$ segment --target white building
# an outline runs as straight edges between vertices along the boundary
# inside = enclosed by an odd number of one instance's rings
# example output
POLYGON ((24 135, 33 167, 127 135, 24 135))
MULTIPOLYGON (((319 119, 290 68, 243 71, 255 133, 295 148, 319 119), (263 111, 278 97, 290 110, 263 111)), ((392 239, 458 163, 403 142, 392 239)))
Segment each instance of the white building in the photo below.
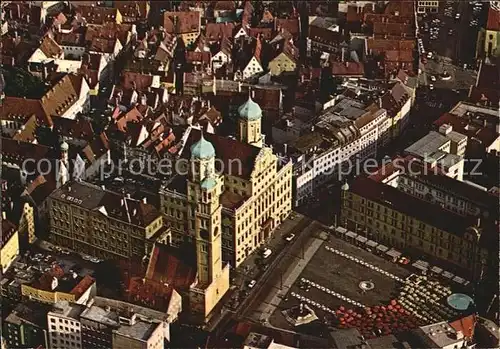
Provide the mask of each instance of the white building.
POLYGON ((263 68, 259 59, 254 56, 253 56, 242 71, 243 77, 243 79, 247 79, 253 77, 260 74, 264 72, 263 68))
POLYGON ((470 345, 467 338, 462 331, 458 330, 451 326, 446 321, 441 322, 421 327, 415 331, 415 333, 426 348, 447 349, 461 349, 468 348, 473 349, 475 345, 470 345))
MULTIPOLYGON (((356 169, 356 163, 360 163, 366 158, 376 156, 378 147, 385 139, 391 125, 391 121, 387 116, 387 111, 375 104, 367 105, 354 99, 341 95, 333 101, 333 105, 323 111, 315 121, 313 126, 300 125, 298 130, 285 126, 282 136, 287 137, 286 132, 301 133, 300 137, 289 144, 298 155, 294 157, 294 201, 296 206, 302 204, 314 193, 316 189, 332 179, 342 179, 342 174, 346 175, 351 171, 356 169)), ((299 124, 298 120, 294 120, 292 123, 299 124)))
POLYGON ((467 144, 467 136, 454 131, 451 126, 446 124, 439 127, 439 132, 432 131, 422 138, 404 150, 406 153, 414 156, 424 161, 434 167, 439 165, 441 169, 445 171, 446 175, 461 181, 463 180, 464 164, 464 157, 467 144))
POLYGON ((49 345, 51 348, 66 349, 81 349, 82 345, 81 324, 79 320, 81 313, 87 308, 83 305, 75 304, 71 304, 65 301, 57 302, 52 311, 47 314, 49 337, 49 345))

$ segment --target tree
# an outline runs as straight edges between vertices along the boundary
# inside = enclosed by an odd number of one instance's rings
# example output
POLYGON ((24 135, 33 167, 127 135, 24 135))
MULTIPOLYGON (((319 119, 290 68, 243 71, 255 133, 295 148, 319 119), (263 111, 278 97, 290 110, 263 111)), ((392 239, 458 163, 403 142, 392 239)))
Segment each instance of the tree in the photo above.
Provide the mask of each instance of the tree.
POLYGON ((39 98, 45 93, 45 86, 42 80, 23 69, 12 67, 9 67, 0 69, 6 82, 4 92, 6 96, 33 98, 39 98))

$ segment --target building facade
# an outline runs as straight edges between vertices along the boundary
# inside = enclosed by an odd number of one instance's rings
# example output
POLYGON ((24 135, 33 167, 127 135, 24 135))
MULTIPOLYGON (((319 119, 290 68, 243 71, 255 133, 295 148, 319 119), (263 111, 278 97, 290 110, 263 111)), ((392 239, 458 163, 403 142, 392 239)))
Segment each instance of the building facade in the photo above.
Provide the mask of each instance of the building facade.
POLYGON ((150 252, 154 241, 164 238, 170 233, 163 223, 163 219, 160 213, 144 199, 139 201, 82 181, 70 181, 53 192, 48 199, 48 213, 50 220, 50 240, 57 245, 104 259, 141 259, 150 252))
POLYGON ((15 259, 19 254, 19 240, 18 229, 13 223, 6 219, 5 212, 2 212, 2 231, 0 251, 0 259, 1 263, 2 273, 5 273, 15 259))
POLYGON ((57 303, 47 315, 47 319, 49 335, 49 348, 82 349, 82 341, 81 324, 79 320, 81 313, 85 310, 85 306, 83 305, 72 304, 64 301, 57 303))
POLYGON ((439 9, 439 1, 430 1, 426 0, 428 1, 417 1, 417 13, 438 13, 439 9))
MULTIPOLYGON (((287 217, 291 210, 292 163, 288 161, 283 163, 264 143, 261 133, 262 110, 250 97, 239 109, 239 117, 237 129, 238 139, 235 140, 210 134, 205 135, 208 144, 214 144, 218 172, 221 173, 220 181, 221 193, 219 193, 221 205, 222 259, 234 266, 241 264, 246 257, 263 244, 270 237, 273 230, 287 217)), ((175 188, 175 179, 161 191, 163 210, 172 227, 173 244, 177 245, 185 239, 185 231, 193 229, 193 224, 186 221, 188 217, 187 194, 184 189, 175 188)), ((199 131, 191 130, 191 135, 185 138, 189 141, 198 137, 199 131)))
POLYGON ((375 181, 369 178, 358 178, 342 192, 341 222, 346 225, 365 232, 371 239, 401 249, 412 250, 452 264, 469 273, 472 278, 478 279, 486 273, 491 273, 495 268, 495 253, 492 249, 492 244, 497 247, 499 234, 495 232, 495 225, 493 221, 471 216, 465 216, 442 207, 440 204, 422 200, 389 185, 375 181))

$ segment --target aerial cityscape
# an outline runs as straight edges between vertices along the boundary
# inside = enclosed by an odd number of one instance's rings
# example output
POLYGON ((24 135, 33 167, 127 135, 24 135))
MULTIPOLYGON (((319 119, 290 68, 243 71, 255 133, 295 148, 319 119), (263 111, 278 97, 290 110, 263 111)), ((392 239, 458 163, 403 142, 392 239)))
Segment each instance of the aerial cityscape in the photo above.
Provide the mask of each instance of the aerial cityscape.
POLYGON ((0 143, 2 228, 0 249, 1 349, 108 349, 219 348, 262 349, 324 348, 341 349, 500 348, 499 312, 500 84, 500 1, 405 0, 363 1, 102 1, 1 1, 0 143))

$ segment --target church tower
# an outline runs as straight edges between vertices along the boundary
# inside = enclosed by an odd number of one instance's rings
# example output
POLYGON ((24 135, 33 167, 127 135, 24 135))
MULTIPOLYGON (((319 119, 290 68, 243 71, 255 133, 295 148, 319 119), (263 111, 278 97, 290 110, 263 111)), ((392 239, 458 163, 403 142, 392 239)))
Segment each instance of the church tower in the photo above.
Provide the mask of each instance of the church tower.
POLYGON ((261 148, 263 144, 261 129, 262 110, 258 104, 252 100, 250 94, 248 100, 242 105, 238 109, 239 116, 238 123, 238 139, 242 142, 244 142, 255 146, 261 148))
MULTIPOLYGON (((221 215, 222 207, 219 200, 221 193, 223 181, 223 177, 215 172, 215 150, 212 144, 205 139, 202 134, 200 140, 191 147, 190 172, 188 182, 188 214, 190 235, 194 237, 196 244, 197 266, 199 287, 206 287, 214 283, 221 277, 222 271, 221 215)), ((220 291, 221 297, 225 292, 220 291)))

